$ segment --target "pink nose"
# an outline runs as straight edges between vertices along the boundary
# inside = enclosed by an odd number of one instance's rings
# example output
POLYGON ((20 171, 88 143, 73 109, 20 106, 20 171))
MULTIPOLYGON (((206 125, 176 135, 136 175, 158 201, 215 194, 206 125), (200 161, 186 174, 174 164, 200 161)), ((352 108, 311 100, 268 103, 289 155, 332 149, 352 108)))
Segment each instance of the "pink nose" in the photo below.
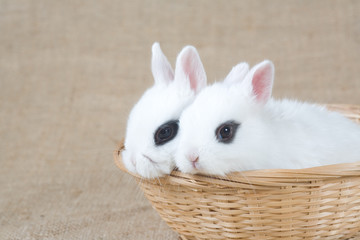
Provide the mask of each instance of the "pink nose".
POLYGON ((189 154, 187 157, 188 159, 191 163, 194 168, 197 168, 198 167, 199 155, 197 154, 189 154))
POLYGON ((194 163, 197 162, 198 162, 199 158, 199 156, 193 156, 189 157, 189 160, 194 163))

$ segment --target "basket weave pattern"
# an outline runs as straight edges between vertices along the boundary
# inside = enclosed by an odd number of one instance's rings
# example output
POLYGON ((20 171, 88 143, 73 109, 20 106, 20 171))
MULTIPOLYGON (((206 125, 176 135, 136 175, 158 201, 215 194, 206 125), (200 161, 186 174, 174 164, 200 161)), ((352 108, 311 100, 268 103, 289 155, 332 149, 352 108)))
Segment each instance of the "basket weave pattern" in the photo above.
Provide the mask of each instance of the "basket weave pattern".
MULTIPOLYGON (((260 170, 229 174, 225 177, 185 174, 174 170, 169 176, 151 180, 143 179, 137 175, 130 173, 135 177, 146 196, 160 215, 172 229, 179 233, 181 239, 297 239, 360 239, 360 162, 351 163, 331 165, 305 169, 286 170, 282 169, 260 170)), ((360 124, 360 106, 342 105, 328 105, 329 109, 340 112, 360 124)), ((124 149, 122 145, 114 154, 116 164, 120 169, 127 172, 122 164, 120 152, 124 149)))

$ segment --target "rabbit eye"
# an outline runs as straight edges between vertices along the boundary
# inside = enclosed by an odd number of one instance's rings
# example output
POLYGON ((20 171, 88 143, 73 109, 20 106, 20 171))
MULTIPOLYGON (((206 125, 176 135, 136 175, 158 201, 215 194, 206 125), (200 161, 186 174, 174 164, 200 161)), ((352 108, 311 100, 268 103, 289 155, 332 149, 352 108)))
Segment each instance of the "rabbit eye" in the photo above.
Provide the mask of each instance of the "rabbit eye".
POLYGON ((159 146, 164 144, 170 141, 177 135, 178 129, 178 121, 172 120, 160 126, 156 131, 154 137, 155 145, 159 146))
POLYGON ((233 139, 235 136, 237 129, 240 124, 237 123, 233 121, 229 121, 222 124, 216 129, 215 134, 218 141, 224 143, 231 143, 233 139))

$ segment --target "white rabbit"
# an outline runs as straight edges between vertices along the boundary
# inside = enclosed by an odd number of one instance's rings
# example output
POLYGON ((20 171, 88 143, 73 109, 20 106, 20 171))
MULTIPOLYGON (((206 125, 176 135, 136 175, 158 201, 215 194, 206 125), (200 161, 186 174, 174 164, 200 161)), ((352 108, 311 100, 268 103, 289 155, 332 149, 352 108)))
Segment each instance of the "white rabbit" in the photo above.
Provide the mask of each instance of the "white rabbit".
POLYGON ((127 169, 146 178, 154 178, 171 172, 174 167, 174 152, 177 145, 176 141, 178 128, 178 120, 184 108, 188 106, 192 102, 199 91, 206 86, 207 78, 200 58, 195 48, 191 46, 184 47, 177 58, 175 73, 174 75, 172 68, 164 54, 162 52, 158 43, 154 43, 152 47, 152 72, 155 82, 153 86, 147 90, 133 108, 128 119, 125 143, 125 149, 122 153, 123 162, 127 169))
POLYGON ((195 100, 183 113, 180 119, 179 138, 179 145, 175 156, 176 164, 180 171, 188 173, 202 173, 220 175, 224 175, 231 172, 248 170, 281 168, 286 169, 304 168, 346 162, 360 161, 360 126, 339 114, 326 110, 323 106, 288 100, 274 100, 270 98, 274 79, 274 67, 271 61, 263 61, 252 68, 244 79, 243 71, 245 64, 241 64, 235 67, 222 83, 216 83, 204 89, 195 100))

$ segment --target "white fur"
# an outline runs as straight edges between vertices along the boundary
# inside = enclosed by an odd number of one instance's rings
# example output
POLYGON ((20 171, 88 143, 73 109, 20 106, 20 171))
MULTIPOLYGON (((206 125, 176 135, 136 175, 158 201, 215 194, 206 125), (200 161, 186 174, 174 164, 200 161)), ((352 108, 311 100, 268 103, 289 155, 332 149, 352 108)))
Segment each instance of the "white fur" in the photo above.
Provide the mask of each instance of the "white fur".
MULTIPOLYGON (((226 79, 223 83, 216 83, 204 89, 195 100, 183 113, 180 119, 179 144, 175 157, 177 166, 182 172, 193 173, 199 172, 209 174, 223 175, 230 172, 260 169, 272 169, 276 168, 291 169, 304 168, 337 163, 360 161, 360 127, 348 119, 337 113, 329 111, 318 105, 289 100, 274 100, 270 98, 274 75, 274 69, 271 61, 265 61, 253 67, 243 80, 238 76, 237 80, 226 79), (233 142, 228 144, 218 142, 215 135, 215 131, 219 125, 230 120, 240 123, 233 142), (254 81, 256 73, 259 80, 266 84, 257 84, 257 90, 254 81), (198 157, 195 168, 190 160, 198 157)), ((237 77, 229 74, 231 78, 237 77)))
POLYGON ((171 120, 178 120, 183 110, 194 100, 196 93, 206 86, 206 76, 201 61, 195 48, 190 46, 185 47, 178 56, 175 75, 165 56, 162 52, 158 43, 154 43, 152 49, 152 71, 155 83, 151 88, 147 90, 133 108, 129 116, 125 142, 125 149, 122 154, 124 164, 128 170, 138 174, 146 178, 154 178, 171 172, 175 165, 173 156, 177 143, 177 137, 165 144, 157 147, 154 142, 154 134, 158 127, 171 120), (188 65, 191 61, 194 65, 188 65), (195 76, 195 78, 187 77, 189 76, 195 76))

